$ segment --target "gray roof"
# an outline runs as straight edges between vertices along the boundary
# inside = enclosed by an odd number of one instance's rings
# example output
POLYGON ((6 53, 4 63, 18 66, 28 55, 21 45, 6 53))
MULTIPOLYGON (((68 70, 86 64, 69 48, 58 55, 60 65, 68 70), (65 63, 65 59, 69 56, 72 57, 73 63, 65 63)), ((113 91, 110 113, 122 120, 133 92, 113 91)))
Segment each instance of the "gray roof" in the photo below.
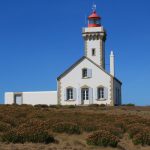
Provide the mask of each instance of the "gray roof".
POLYGON ((89 60, 89 61, 95 65, 100 69, 110 76, 111 77, 117 81, 121 84, 123 83, 115 77, 110 74, 107 72, 102 68, 90 59, 85 56, 84 56, 82 57, 72 65, 58 77, 57 80, 59 80, 67 74, 72 70, 75 68, 73 67, 75 67, 81 62, 85 59, 89 60))

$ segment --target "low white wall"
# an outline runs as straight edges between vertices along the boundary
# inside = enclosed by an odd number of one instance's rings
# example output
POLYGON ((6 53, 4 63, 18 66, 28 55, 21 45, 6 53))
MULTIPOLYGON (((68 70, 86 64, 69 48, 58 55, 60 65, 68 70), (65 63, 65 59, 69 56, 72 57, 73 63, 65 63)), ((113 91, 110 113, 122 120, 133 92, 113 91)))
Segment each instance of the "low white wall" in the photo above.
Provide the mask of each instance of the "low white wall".
POLYGON ((12 92, 6 92, 5 94, 4 103, 7 104, 13 104, 14 102, 14 93, 12 92))
MULTIPOLYGON (((42 91, 40 92, 20 92, 22 95, 22 100, 23 104, 29 104, 33 105, 40 104, 55 105, 57 104, 57 91, 42 91)), ((5 93, 5 104, 13 104, 14 102, 14 94, 16 94, 12 92, 9 92, 5 93)))

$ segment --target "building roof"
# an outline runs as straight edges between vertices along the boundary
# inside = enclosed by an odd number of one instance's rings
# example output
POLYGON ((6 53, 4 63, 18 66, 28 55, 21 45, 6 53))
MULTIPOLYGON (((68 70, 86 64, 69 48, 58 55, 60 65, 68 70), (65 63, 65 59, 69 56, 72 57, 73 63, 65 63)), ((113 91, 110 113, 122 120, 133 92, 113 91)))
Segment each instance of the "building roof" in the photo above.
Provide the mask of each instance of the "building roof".
POLYGON ((93 11, 92 14, 87 18, 90 19, 101 19, 101 17, 95 12, 97 11, 93 11))
POLYGON ((59 80, 67 74, 72 70, 85 59, 87 59, 88 60, 96 66, 107 74, 111 77, 117 81, 121 84, 123 83, 115 77, 113 76, 107 72, 102 68, 90 59, 85 56, 82 57, 72 65, 58 77, 57 80, 59 80))

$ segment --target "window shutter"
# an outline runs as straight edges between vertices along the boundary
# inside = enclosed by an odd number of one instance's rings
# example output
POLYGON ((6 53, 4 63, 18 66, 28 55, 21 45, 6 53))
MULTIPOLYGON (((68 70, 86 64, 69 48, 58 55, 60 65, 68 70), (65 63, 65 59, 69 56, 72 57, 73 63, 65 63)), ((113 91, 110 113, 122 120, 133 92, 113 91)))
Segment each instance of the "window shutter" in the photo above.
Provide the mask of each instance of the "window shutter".
POLYGON ((81 105, 81 88, 79 88, 78 91, 78 105, 81 105))
POLYGON ((98 98, 97 88, 94 88, 94 95, 95 93, 94 97, 95 95, 94 99, 97 100, 98 98))
POLYGON ((89 88, 89 103, 92 104, 93 104, 93 89, 91 88, 89 88))
POLYGON ((67 98, 67 89, 65 89, 64 92, 64 99, 66 102, 67 98))
POLYGON ((73 88, 73 100, 76 100, 76 88, 73 88))
POLYGON ((108 99, 108 88, 106 87, 104 87, 104 98, 107 99, 108 99))
POLYGON ((87 76, 91 78, 92 76, 92 69, 87 69, 87 76))

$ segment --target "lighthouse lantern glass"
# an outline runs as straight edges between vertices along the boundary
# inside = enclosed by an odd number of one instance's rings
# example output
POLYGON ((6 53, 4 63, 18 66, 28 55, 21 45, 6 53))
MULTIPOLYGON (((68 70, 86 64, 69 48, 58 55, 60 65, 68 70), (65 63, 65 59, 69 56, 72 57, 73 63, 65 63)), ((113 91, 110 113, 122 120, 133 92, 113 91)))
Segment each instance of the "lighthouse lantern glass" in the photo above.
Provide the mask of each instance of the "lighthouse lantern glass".
POLYGON ((89 24, 94 24, 99 25, 100 24, 100 20, 94 19, 90 19, 89 22, 89 24))

